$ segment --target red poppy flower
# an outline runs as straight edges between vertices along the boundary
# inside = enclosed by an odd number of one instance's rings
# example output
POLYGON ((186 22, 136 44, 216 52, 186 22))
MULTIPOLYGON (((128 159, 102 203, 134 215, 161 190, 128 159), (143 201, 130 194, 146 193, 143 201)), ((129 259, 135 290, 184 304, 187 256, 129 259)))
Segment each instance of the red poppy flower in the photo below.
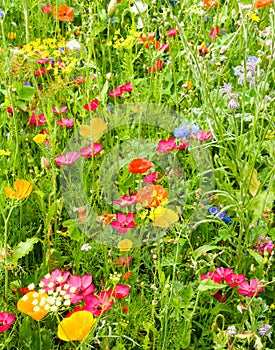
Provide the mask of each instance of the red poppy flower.
POLYGON ((53 7, 52 14, 54 18, 54 19, 58 19, 60 21, 68 22, 72 22, 74 19, 74 8, 67 6, 63 5, 65 6, 59 6, 58 11, 56 11, 56 7, 53 7))
POLYGON ((204 4, 205 9, 206 8, 210 8, 213 7, 218 6, 218 1, 212 0, 203 0, 204 4))
POLYGON ((256 0, 254 3, 254 8, 257 9, 267 6, 271 4, 272 4, 272 0, 256 0))
POLYGON ((143 158, 136 158, 129 164, 128 168, 129 172, 133 173, 134 174, 138 173, 141 174, 145 173, 147 171, 152 167, 153 167, 153 163, 150 161, 143 158))

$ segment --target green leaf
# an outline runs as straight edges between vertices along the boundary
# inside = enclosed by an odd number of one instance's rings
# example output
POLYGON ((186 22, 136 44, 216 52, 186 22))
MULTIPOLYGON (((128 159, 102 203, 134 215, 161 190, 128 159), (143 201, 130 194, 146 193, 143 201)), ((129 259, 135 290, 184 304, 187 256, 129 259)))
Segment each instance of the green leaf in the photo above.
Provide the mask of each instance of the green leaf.
POLYGON ((205 280, 201 281, 201 282, 198 288, 199 291, 203 291, 215 289, 219 290, 220 289, 227 287, 227 285, 220 284, 216 283, 211 280, 207 279, 209 280, 205 280))
POLYGON ((23 257, 33 250, 34 244, 40 241, 37 237, 31 237, 33 238, 29 238, 24 242, 20 242, 14 249, 13 247, 14 253, 13 257, 16 261, 17 260, 23 257))
POLYGON ((205 245, 204 246, 197 248, 194 252, 194 259, 197 260, 202 254, 203 252, 207 253, 206 252, 216 249, 220 249, 221 248, 217 246, 205 245))
POLYGON ((261 255, 254 251, 250 249, 248 249, 249 254, 259 263, 257 264, 262 264, 263 258, 261 255))
POLYGON ((27 86, 22 86, 22 87, 16 90, 17 94, 19 99, 31 101, 29 100, 32 100, 36 92, 36 91, 33 87, 27 86))

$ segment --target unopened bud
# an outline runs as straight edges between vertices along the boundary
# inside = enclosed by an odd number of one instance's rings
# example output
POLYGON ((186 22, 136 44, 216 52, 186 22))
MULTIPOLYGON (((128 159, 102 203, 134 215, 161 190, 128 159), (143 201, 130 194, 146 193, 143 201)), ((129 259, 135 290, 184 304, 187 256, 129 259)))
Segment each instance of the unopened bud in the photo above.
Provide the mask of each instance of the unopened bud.
POLYGON ((107 12, 109 17, 113 17, 115 15, 117 8, 117 0, 111 0, 108 6, 108 8, 107 12))
POLYGON ((50 167, 50 164, 48 160, 44 157, 41 157, 41 167, 47 169, 51 168, 50 167))

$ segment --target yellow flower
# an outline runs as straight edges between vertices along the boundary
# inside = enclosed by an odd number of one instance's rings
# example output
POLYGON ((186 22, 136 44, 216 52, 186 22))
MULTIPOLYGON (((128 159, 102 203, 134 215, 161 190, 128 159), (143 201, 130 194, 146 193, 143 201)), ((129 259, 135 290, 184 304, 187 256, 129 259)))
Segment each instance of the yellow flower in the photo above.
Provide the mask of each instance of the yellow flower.
POLYGON ((6 187, 4 188, 5 192, 7 198, 20 200, 21 199, 27 198, 30 194, 33 188, 33 187, 28 181, 21 179, 14 181, 14 186, 15 190, 9 187, 6 187))
POLYGON ((130 251, 131 247, 132 249, 133 243, 131 240, 127 239, 124 239, 119 242, 118 243, 118 247, 120 250, 121 251, 130 251))
POLYGON ((6 156, 8 156, 12 153, 8 150, 1 150, 0 148, 0 157, 1 155, 6 156))
POLYGON ((35 136, 34 135, 33 139, 37 144, 41 144, 46 140, 47 136, 47 134, 39 134, 35 136))
POLYGON ((259 22, 260 21, 260 17, 256 15, 256 14, 252 12, 251 14, 250 12, 250 18, 252 21, 259 22))
POLYGON ((16 33, 14 32, 11 32, 7 33, 7 38, 11 40, 15 39, 16 37, 16 33))
POLYGON ((92 328, 96 323, 96 319, 93 318, 93 314, 88 311, 84 310, 73 313, 70 317, 64 318, 58 326, 58 336, 61 340, 68 341, 72 341, 77 340, 82 341, 89 333, 92 328))
POLYGON ((49 307, 50 307, 48 300, 48 294, 46 293, 40 293, 33 291, 26 294, 18 301, 17 306, 18 310, 28 315, 34 319, 34 320, 39 321, 47 315, 49 307))

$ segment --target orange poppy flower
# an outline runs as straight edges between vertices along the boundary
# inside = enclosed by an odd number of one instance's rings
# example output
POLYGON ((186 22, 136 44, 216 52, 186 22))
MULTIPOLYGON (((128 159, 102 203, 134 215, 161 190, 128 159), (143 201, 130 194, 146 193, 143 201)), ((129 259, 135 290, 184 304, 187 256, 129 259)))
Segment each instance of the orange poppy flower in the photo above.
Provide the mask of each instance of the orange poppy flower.
POLYGON ((7 198, 20 200, 21 199, 27 198, 30 194, 33 188, 33 187, 28 181, 21 179, 20 180, 16 180, 14 183, 14 186, 15 190, 9 187, 6 187, 4 188, 5 192, 7 198))
POLYGON ((100 222, 104 225, 106 225, 113 221, 113 219, 117 218, 116 217, 116 214, 109 214, 103 213, 105 214, 96 217, 96 221, 99 222, 100 222))
POLYGON ((257 9, 267 6, 271 4, 272 4, 272 0, 256 0, 254 3, 254 8, 257 9))
POLYGON ((150 161, 143 158, 136 158, 129 164, 128 168, 129 172, 133 173, 134 174, 138 173, 141 174, 145 173, 147 171, 152 167, 153 167, 153 163, 150 161))
POLYGON ((74 19, 74 8, 67 6, 63 5, 65 6, 60 6, 58 7, 58 11, 56 11, 56 7, 53 7, 52 14, 54 18, 54 19, 58 19, 59 21, 68 22, 72 22, 74 19))
POLYGON ((130 251, 133 245, 133 242, 131 240, 127 239, 124 239, 118 242, 118 247, 120 250, 121 251, 130 251))
POLYGON ((34 320, 39 321, 47 315, 50 306, 48 302, 48 294, 46 293, 39 293, 35 291, 33 291, 26 294, 18 301, 17 306, 18 310, 32 317, 34 320))
POLYGON ((132 271, 130 270, 128 271, 123 275, 121 279, 124 281, 125 280, 129 279, 132 275, 132 271))
POLYGON ((163 186, 159 185, 152 185, 144 187, 143 188, 137 191, 137 196, 136 200, 138 203, 142 203, 142 205, 148 208, 159 207, 157 206, 161 205, 168 196, 168 192, 167 191, 163 186))
POLYGON ((210 8, 213 7, 218 6, 218 1, 214 0, 203 0, 204 4, 205 9, 206 8, 210 8))
POLYGON ((82 311, 78 311, 74 313, 70 316, 66 318, 64 318, 58 326, 58 336, 61 340, 68 341, 72 341, 76 340, 81 341, 87 336, 92 328, 96 322, 96 319, 93 318, 93 314, 88 311, 84 310, 82 311))

